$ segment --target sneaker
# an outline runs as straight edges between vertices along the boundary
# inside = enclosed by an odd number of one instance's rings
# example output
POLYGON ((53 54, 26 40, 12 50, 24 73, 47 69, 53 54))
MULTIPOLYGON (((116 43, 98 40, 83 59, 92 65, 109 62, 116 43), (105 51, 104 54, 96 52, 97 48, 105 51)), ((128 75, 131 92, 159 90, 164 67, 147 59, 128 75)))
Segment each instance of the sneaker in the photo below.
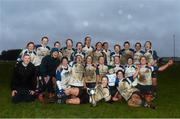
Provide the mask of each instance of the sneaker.
POLYGON ((57 102, 57 97, 55 96, 48 98, 48 103, 53 103, 57 102))
POLYGON ((155 105, 151 104, 150 105, 149 107, 152 109, 156 109, 157 107, 155 105))

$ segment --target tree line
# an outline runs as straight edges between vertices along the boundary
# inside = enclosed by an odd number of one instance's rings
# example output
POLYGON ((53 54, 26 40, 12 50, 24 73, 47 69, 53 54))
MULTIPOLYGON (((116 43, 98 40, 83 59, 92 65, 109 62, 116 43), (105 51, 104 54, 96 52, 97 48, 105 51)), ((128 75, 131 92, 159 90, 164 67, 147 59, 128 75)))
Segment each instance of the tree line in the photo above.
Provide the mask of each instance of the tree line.
POLYGON ((16 61, 17 59, 17 58, 22 50, 23 49, 11 49, 9 50, 4 50, 2 51, 0 56, 0 60, 11 61, 16 61))

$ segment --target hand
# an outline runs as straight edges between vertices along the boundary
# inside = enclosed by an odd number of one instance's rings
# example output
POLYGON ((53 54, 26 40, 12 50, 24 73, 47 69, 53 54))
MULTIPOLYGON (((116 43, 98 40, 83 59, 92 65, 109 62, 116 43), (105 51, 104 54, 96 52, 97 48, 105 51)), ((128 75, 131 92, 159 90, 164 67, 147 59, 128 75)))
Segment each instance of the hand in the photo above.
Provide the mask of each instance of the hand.
POLYGON ((140 65, 136 65, 137 71, 141 70, 140 69, 140 65))
POLYGON ((153 65, 150 63, 146 64, 150 67, 153 65))
POLYGON ((152 65, 156 65, 157 64, 157 60, 154 60, 152 64, 152 65))
POLYGON ((35 91, 31 90, 29 90, 30 94, 30 95, 34 95, 35 93, 35 91))
POLYGON ((44 76, 44 80, 46 84, 47 84, 50 78, 48 77, 50 76, 46 76, 45 78, 44 76))
POLYGON ((11 96, 12 94, 12 97, 16 95, 17 91, 15 90, 13 90, 11 96))
POLYGON ((174 60, 170 59, 167 64, 170 66, 173 65, 173 61, 174 60))

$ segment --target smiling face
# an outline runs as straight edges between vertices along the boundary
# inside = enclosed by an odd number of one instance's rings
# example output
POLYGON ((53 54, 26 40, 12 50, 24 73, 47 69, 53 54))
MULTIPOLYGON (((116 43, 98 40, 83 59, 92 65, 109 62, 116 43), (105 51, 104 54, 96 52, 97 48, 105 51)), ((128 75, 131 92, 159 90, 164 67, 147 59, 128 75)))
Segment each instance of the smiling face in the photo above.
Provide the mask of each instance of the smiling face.
POLYGON ((30 56, 26 55, 24 55, 23 58, 23 63, 27 65, 30 63, 30 56))
POLYGON ((47 38, 43 38, 41 41, 41 44, 45 46, 47 46, 49 40, 47 38))
POLYGON ((64 59, 66 58, 62 59, 62 64, 63 66, 67 66, 68 64, 68 59, 64 59))
POLYGON ((59 57, 59 53, 56 51, 52 53, 52 57, 56 59, 57 58, 59 57))
POLYGON ((77 55, 76 58, 76 63, 80 63, 78 64, 82 63, 82 57, 79 55, 77 55))
POLYGON ((61 47, 60 43, 56 43, 55 42, 54 47, 60 49, 61 47))
POLYGON ((144 46, 145 48, 145 50, 147 50, 151 49, 151 42, 147 41, 144 46))
POLYGON ((132 65, 133 63, 133 59, 132 58, 128 58, 128 62, 127 60, 128 65, 132 65))
POLYGON ((100 51, 102 48, 102 42, 101 44, 100 42, 96 44, 96 50, 100 51))
POLYGON ((119 80, 120 78, 120 80, 124 78, 122 71, 118 71, 116 75, 119 80))
POLYGON ((88 36, 85 40, 85 45, 90 46, 91 44, 91 38, 89 37, 88 36))
POLYGON ((141 45, 138 43, 136 43, 135 47, 136 51, 142 50, 141 49, 141 45))
POLYGON ((105 61, 104 58, 105 57, 99 57, 99 64, 103 65, 105 61))
POLYGON ((73 43, 69 38, 66 42, 66 47, 68 48, 72 48, 73 47, 73 43))
POLYGON ((108 43, 104 43, 103 45, 103 49, 108 50, 108 46, 109 48, 108 43))
POLYGON ((126 50, 130 48, 130 44, 129 43, 125 43, 124 45, 124 49, 126 49, 126 50))
POLYGON ((106 77, 102 77, 102 81, 101 82, 103 87, 107 87, 108 83, 108 78, 106 77))
POLYGON ((92 64, 92 57, 91 56, 87 56, 86 61, 87 64, 92 64))
POLYGON ((120 46, 116 45, 115 47, 114 45, 114 49, 116 53, 119 53, 121 49, 120 50, 120 46))
POLYGON ((115 56, 114 59, 114 64, 120 64, 120 60, 119 56, 115 56))
POLYGON ((142 65, 146 65, 147 61, 145 57, 141 57, 140 60, 140 64, 142 65))
POLYGON ((33 51, 34 49, 34 43, 33 45, 32 43, 28 45, 27 48, 29 51, 33 51))
POLYGON ((78 43, 76 47, 78 51, 82 51, 82 47, 83 47, 81 43, 78 43))

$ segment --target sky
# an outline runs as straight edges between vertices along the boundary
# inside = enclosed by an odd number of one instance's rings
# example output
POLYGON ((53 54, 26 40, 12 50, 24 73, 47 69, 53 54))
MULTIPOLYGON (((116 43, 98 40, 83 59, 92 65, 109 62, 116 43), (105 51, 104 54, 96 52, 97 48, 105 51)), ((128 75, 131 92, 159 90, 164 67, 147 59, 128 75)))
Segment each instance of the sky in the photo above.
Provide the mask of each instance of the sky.
POLYGON ((71 38, 74 42, 74 47, 76 42, 80 41, 84 42, 84 37, 89 34, 92 38, 92 42, 93 46, 97 41, 107 41, 109 44, 111 49, 113 50, 113 44, 119 43, 122 47, 124 41, 128 41, 131 43, 131 47, 134 48, 134 44, 141 41, 142 45, 149 39, 153 45, 153 49, 156 50, 159 56, 173 56, 173 35, 175 35, 175 50, 176 56, 180 57, 180 0, 0 0, 0 51, 19 48, 24 48, 29 41, 33 41, 39 45, 41 37, 45 36, 49 36, 49 44, 52 48, 53 43, 58 40, 64 47, 66 38, 71 38))

